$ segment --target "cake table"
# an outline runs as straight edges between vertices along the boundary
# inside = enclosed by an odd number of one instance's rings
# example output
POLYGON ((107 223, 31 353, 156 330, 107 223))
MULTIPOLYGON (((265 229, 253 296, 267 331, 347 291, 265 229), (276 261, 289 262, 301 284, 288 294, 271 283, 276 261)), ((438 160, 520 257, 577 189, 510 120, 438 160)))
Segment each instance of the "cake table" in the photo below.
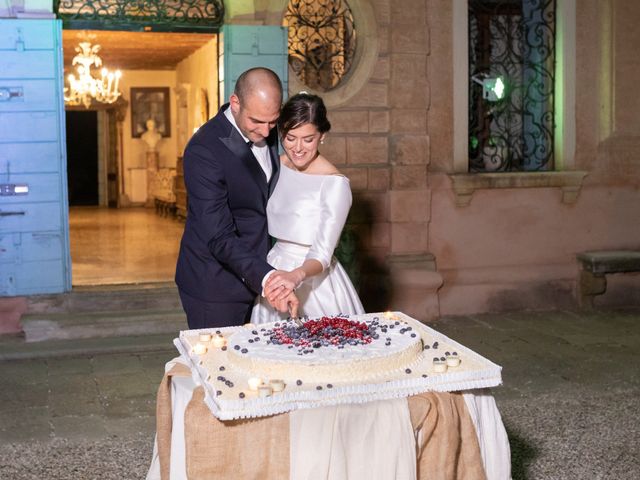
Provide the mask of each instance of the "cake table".
MULTIPOLYGON (((374 430, 383 419, 386 406, 406 401, 412 419, 391 421, 384 429, 406 423, 404 438, 416 443, 415 456, 411 461, 417 464, 417 479, 455 464, 456 475, 445 477, 455 479, 485 477, 498 480, 510 479, 510 458, 508 440, 493 398, 484 388, 501 384, 501 367, 442 334, 399 312, 386 312, 338 318, 309 320, 301 327, 287 321, 276 324, 183 331, 174 342, 182 356, 167 365, 167 373, 158 394, 158 431, 154 459, 147 478, 196 478, 233 478, 238 475, 254 478, 253 468, 271 478, 301 477, 303 470, 296 461, 302 444, 324 456, 332 457, 331 447, 326 451, 296 425, 305 425, 305 419, 329 412, 329 417, 360 414, 365 429, 374 430), (248 467, 241 452, 247 448, 257 453, 248 467), (266 447, 257 449, 252 442, 259 438, 266 447)), ((373 437, 372 462, 383 468, 394 460, 405 462, 404 451, 415 449, 405 446, 385 459, 383 455, 388 448, 387 441, 400 441, 396 438, 373 437)), ((345 442, 340 451, 359 441, 353 436, 354 422, 344 428, 337 419, 334 429, 348 428, 337 436, 345 442)), ((341 478, 307 474, 303 478, 341 478)))

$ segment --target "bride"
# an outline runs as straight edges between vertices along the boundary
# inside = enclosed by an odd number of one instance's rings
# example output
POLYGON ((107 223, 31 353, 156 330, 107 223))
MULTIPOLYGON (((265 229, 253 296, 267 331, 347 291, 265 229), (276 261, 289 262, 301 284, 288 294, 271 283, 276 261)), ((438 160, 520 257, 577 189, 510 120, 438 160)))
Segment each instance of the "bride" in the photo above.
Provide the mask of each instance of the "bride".
POLYGON ((265 284, 265 294, 267 298, 259 297, 252 311, 251 323, 262 323, 280 320, 281 314, 270 306, 267 299, 273 302, 281 301, 294 289, 300 303, 299 314, 311 317, 326 315, 365 313, 355 290, 344 269, 333 255, 352 203, 352 196, 348 178, 341 174, 332 163, 321 154, 318 149, 331 127, 323 100, 317 96, 302 92, 291 97, 283 107, 277 124, 284 152, 280 159, 281 165, 279 181, 267 205, 268 233, 277 240, 267 257, 267 262, 277 270, 269 276, 265 284))
MULTIPOLYGON (((265 285, 265 295, 274 303, 285 299, 293 287, 299 302, 301 314, 313 317, 328 315, 365 313, 360 300, 344 269, 333 255, 352 202, 349 181, 318 149, 330 127, 323 101, 320 97, 302 92, 290 98, 283 107, 278 125, 285 154, 281 158, 280 178, 267 206, 268 232, 277 240, 266 260, 278 270, 271 274, 265 285)), ((392 400, 295 410, 289 413, 291 478, 320 479, 348 478, 415 479, 415 443, 406 399, 392 400)), ((280 320, 280 314, 261 296, 252 312, 252 323, 262 323, 280 320)))

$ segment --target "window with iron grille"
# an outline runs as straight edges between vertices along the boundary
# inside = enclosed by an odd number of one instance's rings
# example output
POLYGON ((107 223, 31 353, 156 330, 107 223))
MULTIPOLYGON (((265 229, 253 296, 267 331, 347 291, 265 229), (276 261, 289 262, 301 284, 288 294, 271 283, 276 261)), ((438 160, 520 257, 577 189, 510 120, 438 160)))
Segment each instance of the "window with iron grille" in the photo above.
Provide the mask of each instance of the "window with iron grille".
POLYGON ((521 171, 545 171, 554 169, 554 94, 556 0, 468 0, 469 104, 469 172, 521 171))
POLYGON ((356 32, 352 12, 346 0, 290 0, 282 23, 288 27, 288 39, 289 65, 299 80, 310 89, 326 92, 336 88, 347 74, 352 64, 356 48, 356 32))

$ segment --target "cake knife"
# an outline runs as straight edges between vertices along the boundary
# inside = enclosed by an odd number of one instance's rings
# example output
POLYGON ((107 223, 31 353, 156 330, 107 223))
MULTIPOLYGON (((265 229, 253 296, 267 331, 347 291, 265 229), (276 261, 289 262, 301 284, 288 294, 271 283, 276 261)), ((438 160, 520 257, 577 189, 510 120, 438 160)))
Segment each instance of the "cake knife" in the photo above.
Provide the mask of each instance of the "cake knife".
POLYGON ((289 309, 290 317, 299 327, 301 327, 303 326, 302 319, 301 321, 302 316, 300 315, 300 311, 298 311, 298 315, 294 317, 294 316, 291 315, 291 309, 289 309))

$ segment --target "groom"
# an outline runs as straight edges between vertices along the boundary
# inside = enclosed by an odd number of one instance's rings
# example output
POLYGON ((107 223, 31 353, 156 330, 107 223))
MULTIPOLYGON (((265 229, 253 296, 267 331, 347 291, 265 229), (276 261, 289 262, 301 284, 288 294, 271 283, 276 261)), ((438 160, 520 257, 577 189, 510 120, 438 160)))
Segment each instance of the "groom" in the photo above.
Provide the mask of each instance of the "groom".
MULTIPOLYGON (((262 294, 264 283, 274 269, 265 261, 270 245, 267 227, 266 208, 267 201, 275 186, 279 173, 276 125, 282 100, 282 87, 278 76, 271 70, 264 68, 253 68, 239 76, 229 103, 222 106, 218 114, 206 123, 193 135, 184 152, 184 176, 188 199, 188 213, 179 253, 175 278, 190 329, 240 325, 249 322, 255 296, 262 294)), ((283 312, 290 311, 292 316, 297 316, 298 299, 291 292, 288 297, 272 306, 283 312)))

